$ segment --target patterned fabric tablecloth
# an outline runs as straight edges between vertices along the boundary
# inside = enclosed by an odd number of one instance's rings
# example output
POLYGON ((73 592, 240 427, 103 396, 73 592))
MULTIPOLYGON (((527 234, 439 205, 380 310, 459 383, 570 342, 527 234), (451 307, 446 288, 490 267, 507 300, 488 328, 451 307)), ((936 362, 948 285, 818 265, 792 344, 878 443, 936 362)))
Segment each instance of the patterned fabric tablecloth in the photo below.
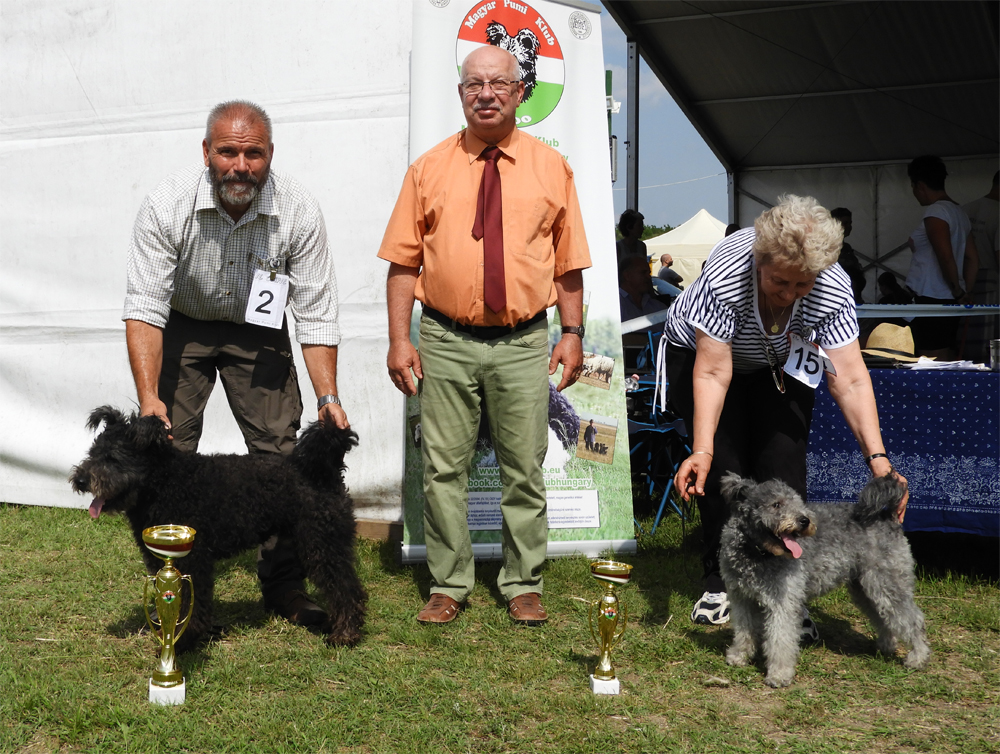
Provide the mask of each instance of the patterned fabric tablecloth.
MULTIPOLYGON (((1000 536, 1000 373, 966 371, 914 371, 903 369, 872 369, 871 373, 884 441, 893 464, 909 481, 910 498, 903 528, 908 531, 938 531, 1000 536)), ((810 502, 853 501, 870 476, 856 443, 824 382, 819 386, 810 432, 808 459, 808 490, 810 502)))

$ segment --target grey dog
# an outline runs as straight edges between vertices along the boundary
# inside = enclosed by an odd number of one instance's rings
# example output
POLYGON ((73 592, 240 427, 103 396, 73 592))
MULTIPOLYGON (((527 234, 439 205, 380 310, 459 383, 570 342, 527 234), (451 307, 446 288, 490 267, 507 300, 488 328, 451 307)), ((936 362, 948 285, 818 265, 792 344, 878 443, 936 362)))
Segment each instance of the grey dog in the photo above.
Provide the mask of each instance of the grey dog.
POLYGON ((723 530, 719 558, 730 604, 734 638, 725 658, 730 665, 745 666, 762 647, 766 663, 765 683, 773 687, 789 686, 795 675, 803 610, 809 600, 845 584, 853 600, 876 627, 878 650, 889 657, 895 654, 898 640, 911 648, 903 663, 910 669, 924 668, 930 656, 923 615, 914 601, 914 560, 898 519, 898 508, 906 490, 890 476, 871 479, 855 504, 825 504, 809 508, 792 488, 779 480, 757 483, 729 473, 721 481, 723 495, 730 506, 731 516, 723 530))

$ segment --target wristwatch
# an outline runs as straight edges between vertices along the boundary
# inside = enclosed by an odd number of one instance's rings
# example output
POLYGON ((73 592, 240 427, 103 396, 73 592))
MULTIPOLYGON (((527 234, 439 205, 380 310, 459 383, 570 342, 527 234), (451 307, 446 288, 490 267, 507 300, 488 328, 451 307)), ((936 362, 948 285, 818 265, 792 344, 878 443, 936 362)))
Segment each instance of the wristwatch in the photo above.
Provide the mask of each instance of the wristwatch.
POLYGON ((323 406, 331 403, 335 404, 339 406, 342 405, 340 400, 339 400, 338 396, 332 394, 328 394, 319 398, 317 402, 317 411, 319 411, 323 406))
POLYGON ((562 326, 562 334, 575 334, 579 336, 583 340, 585 333, 585 326, 581 325, 582 326, 562 326))

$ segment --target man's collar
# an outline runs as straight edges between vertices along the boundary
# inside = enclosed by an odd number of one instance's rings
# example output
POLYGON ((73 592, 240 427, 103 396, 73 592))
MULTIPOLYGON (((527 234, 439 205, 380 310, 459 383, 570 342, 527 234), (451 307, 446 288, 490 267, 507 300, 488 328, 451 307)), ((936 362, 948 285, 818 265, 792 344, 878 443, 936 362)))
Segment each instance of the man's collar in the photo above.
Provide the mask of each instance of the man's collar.
MULTIPOLYGON (((474 162, 489 145, 466 128, 462 131, 463 137, 463 146, 467 154, 470 164, 474 162)), ((516 162, 517 149, 521 136, 519 129, 515 126, 510 133, 496 145, 506 157, 516 162)))
MULTIPOLYGON (((244 216, 250 215, 252 217, 258 214, 269 215, 276 215, 275 202, 275 175, 272 169, 258 195, 251 204, 244 216)), ((203 171, 195 202, 195 211, 214 209, 228 217, 228 214, 222 204, 212 184, 207 166, 203 171)))

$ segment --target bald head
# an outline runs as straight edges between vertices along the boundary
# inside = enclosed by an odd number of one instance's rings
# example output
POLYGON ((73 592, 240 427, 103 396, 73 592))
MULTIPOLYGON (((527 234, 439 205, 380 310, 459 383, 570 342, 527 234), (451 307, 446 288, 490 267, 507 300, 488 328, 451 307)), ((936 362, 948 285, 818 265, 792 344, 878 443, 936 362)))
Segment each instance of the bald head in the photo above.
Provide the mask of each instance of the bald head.
POLYGON ((466 82, 470 66, 486 65, 495 67, 503 72, 497 78, 504 78, 508 80, 517 80, 519 76, 519 68, 516 58, 510 53, 498 47, 490 45, 482 45, 467 55, 462 64, 460 74, 461 81, 466 82))
POLYGON ((516 109, 523 97, 524 85, 519 79, 517 60, 507 51, 486 44, 467 55, 461 66, 461 82, 458 89, 469 131, 487 144, 496 145, 514 130, 516 124, 516 109), (512 83, 506 84, 492 84, 500 81, 512 83))
POLYGON ((259 106, 254 103, 244 100, 233 100, 220 103, 211 110, 208 116, 206 127, 205 139, 211 144, 215 125, 221 121, 225 120, 240 128, 247 129, 257 125, 262 125, 266 134, 266 138, 269 144, 273 140, 271 120, 267 113, 259 106))

